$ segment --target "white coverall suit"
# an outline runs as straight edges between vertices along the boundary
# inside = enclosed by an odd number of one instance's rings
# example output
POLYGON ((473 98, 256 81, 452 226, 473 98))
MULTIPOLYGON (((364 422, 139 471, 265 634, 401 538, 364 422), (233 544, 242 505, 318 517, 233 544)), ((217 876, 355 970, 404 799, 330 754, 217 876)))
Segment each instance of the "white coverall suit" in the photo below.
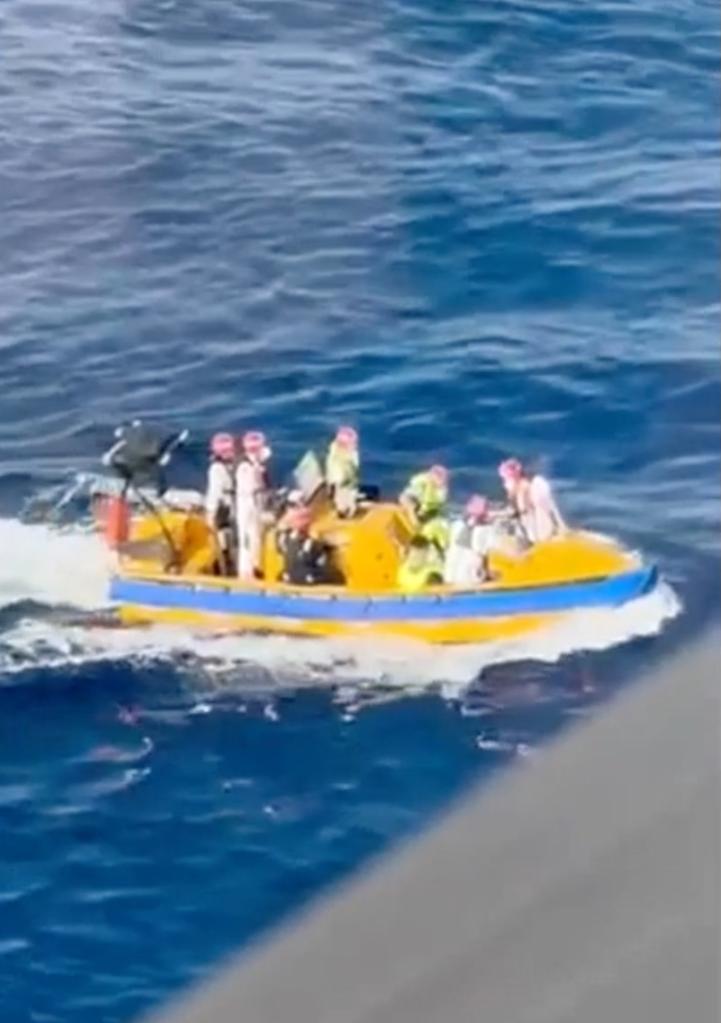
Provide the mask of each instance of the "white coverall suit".
POLYGON ((214 458, 209 465, 205 503, 206 521, 216 536, 220 551, 221 568, 224 574, 230 574, 233 570, 233 530, 235 470, 233 465, 214 458))
POLYGON ((493 526, 483 523, 473 523, 460 518, 452 524, 444 569, 444 582, 457 587, 473 587, 483 580, 483 573, 486 559, 494 544, 495 534, 493 526))
POLYGON ((236 470, 236 522, 238 545, 238 577, 246 580, 254 578, 255 573, 260 569, 262 534, 262 517, 265 489, 265 476, 262 462, 245 458, 240 461, 236 470))
POLYGON ((208 525, 212 528, 216 528, 218 514, 221 506, 226 506, 229 518, 232 516, 233 508, 234 474, 233 466, 215 459, 209 465, 207 482, 205 508, 208 525))
POLYGON ((528 540, 532 543, 547 541, 565 529, 565 524, 557 505, 550 485, 547 479, 539 474, 524 482, 516 495, 516 506, 520 514, 521 523, 528 540))

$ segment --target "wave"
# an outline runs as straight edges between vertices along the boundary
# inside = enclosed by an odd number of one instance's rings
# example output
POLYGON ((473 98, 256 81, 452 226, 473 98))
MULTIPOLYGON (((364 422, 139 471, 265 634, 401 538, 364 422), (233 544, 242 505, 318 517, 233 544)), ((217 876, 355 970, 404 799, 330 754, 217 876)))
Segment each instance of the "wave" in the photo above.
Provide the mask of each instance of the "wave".
POLYGON ((0 519, 0 549, 3 553, 0 565, 0 608, 26 601, 32 601, 49 606, 60 605, 92 610, 102 607, 107 586, 107 555, 97 534, 70 528, 60 531, 41 524, 26 524, 14 519, 0 519))

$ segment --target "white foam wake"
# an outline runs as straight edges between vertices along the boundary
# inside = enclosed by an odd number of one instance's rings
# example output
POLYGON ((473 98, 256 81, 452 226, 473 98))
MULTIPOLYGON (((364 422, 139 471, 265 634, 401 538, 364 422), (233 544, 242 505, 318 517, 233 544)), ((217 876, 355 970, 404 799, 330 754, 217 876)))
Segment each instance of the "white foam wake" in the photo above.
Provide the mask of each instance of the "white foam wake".
MULTIPOLYGON (((655 635, 681 608, 672 588, 663 582, 656 590, 619 609, 581 610, 538 632, 524 637, 462 647, 429 649, 421 644, 385 640, 303 639, 280 636, 214 635, 167 627, 128 629, 65 624, 50 618, 28 617, 15 623, 0 635, 0 671, 7 674, 38 667, 68 666, 101 661, 170 662, 188 667, 193 675, 217 684, 267 688, 317 684, 379 684, 399 686, 412 691, 438 683, 448 697, 460 694, 488 666, 514 661, 531 660, 553 662, 573 652, 603 650, 638 636, 655 635)), ((0 594, 14 602, 31 597, 42 603, 76 604, 84 608, 101 607, 104 582, 101 551, 91 536, 46 535, 42 528, 3 525, 4 535, 11 533, 16 541, 0 584, 0 594), (32 547, 31 557, 21 552, 23 545, 32 547)))
POLYGON ((43 525, 30 525, 9 519, 0 519, 0 608, 16 602, 30 600, 51 606, 60 604, 95 610, 103 605, 107 588, 107 555, 97 534, 71 530, 57 531, 43 525))
MULTIPOLYGON (((196 634, 171 627, 126 629, 66 623, 50 617, 27 616, 0 634, 0 672, 12 673, 34 667, 48 667, 102 661, 171 661, 192 666, 193 672, 223 683, 267 688, 317 684, 380 684, 414 690, 438 684, 449 697, 461 693, 487 666, 528 659, 552 662, 571 652, 601 650, 637 637, 656 634, 681 608, 673 589, 663 582, 651 593, 618 609, 579 610, 546 629, 521 638, 476 645, 434 648, 431 657, 426 645, 394 641, 320 640, 273 636, 196 634)), ((98 537, 79 532, 57 532, 43 526, 28 526, 12 520, 0 520, 0 607, 28 599, 52 607, 58 604, 86 609, 103 608, 107 580, 106 557, 98 537)))

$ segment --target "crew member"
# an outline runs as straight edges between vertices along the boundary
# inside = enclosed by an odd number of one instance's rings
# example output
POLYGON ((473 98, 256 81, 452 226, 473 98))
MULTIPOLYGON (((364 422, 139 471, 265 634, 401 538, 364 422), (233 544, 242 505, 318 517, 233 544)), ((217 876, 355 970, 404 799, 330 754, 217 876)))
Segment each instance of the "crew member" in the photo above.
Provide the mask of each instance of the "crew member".
POLYGON ((214 435, 210 442, 210 461, 208 469, 205 504, 206 521, 216 537, 219 551, 219 568, 222 575, 230 575, 234 573, 235 552, 234 521, 236 444, 232 434, 220 432, 214 435))
POLYGON ((325 479, 337 513, 342 517, 352 517, 356 511, 359 493, 359 448, 357 431, 352 426, 340 426, 334 439, 329 446, 325 464, 325 479))
POLYGON ((434 465, 427 470, 415 474, 400 495, 399 502, 409 515, 413 522, 419 525, 435 517, 442 516, 444 512, 448 496, 449 473, 445 467, 440 465, 434 465))
POLYGON ((510 507, 519 520, 522 529, 530 544, 546 541, 566 531, 567 527, 556 503, 550 483, 546 478, 538 474, 529 475, 519 460, 512 458, 504 461, 500 464, 498 472, 504 486, 510 507))
POLYGON ((451 525, 449 542, 444 565, 444 581, 450 585, 462 587, 476 585, 489 577, 488 558, 494 539, 494 528, 489 520, 489 503, 485 497, 474 494, 467 503, 463 515, 451 525))
POLYGON ((271 450, 267 444, 264 434, 259 431, 247 431, 241 439, 242 455, 238 463, 235 476, 236 520, 238 551, 238 574, 241 579, 248 580, 260 577, 263 523, 263 518, 267 505, 269 493, 269 477, 267 464, 271 456, 271 450))
POLYGON ((340 581, 332 565, 329 548, 312 537, 309 532, 312 516, 310 509, 304 506, 290 507, 284 517, 285 528, 278 531, 276 539, 277 547, 283 558, 283 569, 280 581, 296 585, 314 585, 334 583, 340 581))
POLYGON ((417 535, 411 539, 406 555, 398 570, 396 583, 401 591, 408 593, 418 592, 427 586, 443 582, 442 567, 442 560, 436 547, 432 542, 422 535, 417 535))

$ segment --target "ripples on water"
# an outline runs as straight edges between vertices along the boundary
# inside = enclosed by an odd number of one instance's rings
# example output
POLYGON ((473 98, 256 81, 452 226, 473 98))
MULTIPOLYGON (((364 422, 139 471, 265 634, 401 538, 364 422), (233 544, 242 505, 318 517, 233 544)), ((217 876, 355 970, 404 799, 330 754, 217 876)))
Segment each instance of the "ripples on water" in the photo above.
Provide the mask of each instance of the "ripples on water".
MULTIPOLYGON (((0 1005, 4 1021, 126 1021, 390 840, 421 825, 467 780, 534 753, 541 739, 594 704, 650 659, 672 649, 718 609, 718 197, 718 18, 716 5, 700 1, 464 5, 461 12, 433 3, 228 2, 35 3, 7 0, 0 11, 0 505, 4 568, 0 572, 0 903, 0 1005), (662 636, 558 664, 497 664, 459 700, 457 683, 472 680, 484 659, 441 663, 436 681, 454 681, 447 701, 419 689, 428 678, 416 653, 389 661, 381 650, 359 665, 348 651, 244 641, 224 646, 61 627, 57 604, 92 604, 97 581, 79 539, 24 532, 15 520, 23 497, 69 470, 91 466, 109 429, 123 416, 157 414, 204 435, 217 427, 264 426, 287 463, 345 418, 361 426, 370 473, 392 488, 423 459, 447 459, 459 494, 494 485, 493 465, 508 450, 528 454, 552 471, 571 517, 626 538, 659 561, 686 609, 662 636)), ((578 622, 579 646, 599 627, 578 622)))

